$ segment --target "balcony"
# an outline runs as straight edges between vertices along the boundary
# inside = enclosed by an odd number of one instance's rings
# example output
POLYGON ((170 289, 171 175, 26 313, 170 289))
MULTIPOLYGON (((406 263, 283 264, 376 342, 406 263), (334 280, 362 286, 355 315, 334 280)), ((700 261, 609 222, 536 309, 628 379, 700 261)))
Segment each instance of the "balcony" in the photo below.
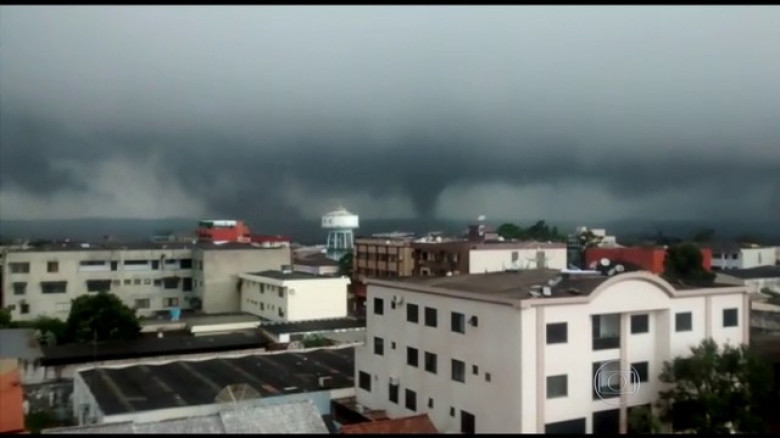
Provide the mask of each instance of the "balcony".
POLYGON ((593 331, 592 342, 592 346, 593 350, 615 349, 620 347, 620 314, 609 314, 605 315, 592 315, 592 327, 593 331))

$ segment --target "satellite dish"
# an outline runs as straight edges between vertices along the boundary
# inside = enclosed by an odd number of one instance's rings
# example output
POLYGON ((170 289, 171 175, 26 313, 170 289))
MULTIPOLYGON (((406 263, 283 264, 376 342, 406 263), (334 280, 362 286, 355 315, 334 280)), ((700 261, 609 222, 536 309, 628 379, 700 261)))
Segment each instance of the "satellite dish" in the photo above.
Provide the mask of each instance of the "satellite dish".
POLYGON ((619 264, 615 266, 615 270, 620 273, 624 272, 625 271, 625 267, 621 264, 619 264))
POLYGON ((607 258, 603 258, 600 260, 600 264, 605 267, 610 265, 610 260, 607 258))
POLYGON ((258 399, 261 398, 261 394, 256 390, 247 384, 235 384, 227 386, 220 391, 215 398, 215 402, 220 403, 238 403, 242 401, 258 399))

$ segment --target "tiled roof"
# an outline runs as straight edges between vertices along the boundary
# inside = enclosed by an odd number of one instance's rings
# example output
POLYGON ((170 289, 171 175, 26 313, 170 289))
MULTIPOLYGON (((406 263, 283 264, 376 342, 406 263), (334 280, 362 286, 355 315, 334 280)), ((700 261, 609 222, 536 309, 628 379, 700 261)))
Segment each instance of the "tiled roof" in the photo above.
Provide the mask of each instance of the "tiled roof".
POLYGON ((426 413, 419 415, 401 418, 355 424, 342 426, 341 433, 346 434, 437 434, 438 432, 426 413))

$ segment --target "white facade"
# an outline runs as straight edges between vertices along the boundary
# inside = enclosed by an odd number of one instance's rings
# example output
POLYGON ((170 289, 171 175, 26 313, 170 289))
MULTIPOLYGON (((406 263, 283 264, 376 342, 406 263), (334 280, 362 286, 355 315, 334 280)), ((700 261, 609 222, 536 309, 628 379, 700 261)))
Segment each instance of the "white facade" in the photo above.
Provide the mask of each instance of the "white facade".
POLYGON ((498 272, 511 269, 544 269, 542 268, 561 270, 567 268, 567 248, 562 244, 560 248, 541 247, 537 248, 512 248, 492 249, 482 248, 469 250, 469 274, 475 274, 490 272, 498 272))
POLYGON ((265 276, 257 274, 241 274, 241 311, 253 314, 265 319, 273 321, 300 321, 347 317, 347 289, 349 282, 348 277, 322 277, 296 272, 285 274, 278 272, 278 276, 265 276))
POLYGON ((462 432, 462 420, 472 414, 475 433, 544 433, 556 423, 576 420, 584 433, 594 433, 594 413, 611 410, 618 417, 621 430, 627 430, 627 407, 647 404, 656 399, 660 384, 658 377, 664 360, 689 353, 689 348, 708 336, 720 343, 748 343, 748 294, 743 286, 679 291, 657 276, 643 271, 619 275, 605 280, 588 295, 513 299, 487 294, 436 288, 409 283, 371 280, 368 287, 368 312, 366 344, 356 350, 355 378, 358 403, 369 409, 385 410, 391 419, 425 412, 442 433, 462 432), (647 380, 641 382, 635 395, 604 399, 594 396, 594 364, 611 360, 647 368, 647 380), (614 332, 608 349, 594 349, 593 315, 615 315, 602 319, 601 332, 614 332), (564 376, 567 389, 562 396, 547 398, 547 377, 564 376), (564 323, 566 336, 562 343, 546 343, 547 324, 564 323), (690 330, 676 332, 675 314, 691 312, 690 330), (647 315, 647 329, 641 333, 632 333, 632 315, 647 315), (466 370, 463 382, 453 380, 452 360, 462 361, 466 370), (452 331, 453 312, 463 315, 464 333, 452 331), (426 371, 426 353, 436 354, 436 373, 426 371), (426 308, 436 309, 437 327, 426 325, 426 308), (415 392, 416 409, 407 409, 405 397, 407 388, 415 392), (417 350, 417 367, 407 364, 407 346, 417 350), (724 312, 737 315, 737 326, 724 327, 724 312), (409 305, 417 305, 417 322, 408 322, 409 305), (398 385, 397 403, 390 401, 391 382, 398 385), (377 354, 375 343, 382 344, 382 354, 377 354), (376 314, 378 305, 382 307, 382 314, 376 314), (370 382, 370 391, 363 388, 370 382))
POLYGON ((32 320, 39 316, 45 316, 67 319, 72 299, 108 288, 109 292, 116 294, 128 306, 136 309, 139 315, 144 316, 175 307, 189 308, 189 297, 193 296, 192 279, 192 249, 137 249, 115 250, 86 248, 82 250, 27 250, 6 252, 3 268, 3 306, 10 307, 13 320, 32 320))
POLYGON ((735 248, 727 251, 720 251, 713 249, 712 264, 713 269, 727 270, 728 269, 747 269, 760 266, 775 265, 777 261, 776 247, 759 247, 739 248, 735 248))

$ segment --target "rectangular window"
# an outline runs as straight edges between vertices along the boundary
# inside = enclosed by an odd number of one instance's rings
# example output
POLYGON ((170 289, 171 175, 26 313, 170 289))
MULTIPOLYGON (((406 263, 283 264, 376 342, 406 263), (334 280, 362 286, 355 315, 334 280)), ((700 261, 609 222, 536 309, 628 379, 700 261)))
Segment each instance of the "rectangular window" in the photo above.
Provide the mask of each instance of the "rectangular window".
POLYGON ((383 299, 379 298, 374 298, 374 314, 379 315, 383 315, 384 313, 383 299))
POLYGON ((567 375, 558 375, 554 376, 548 376, 546 380, 547 388, 547 399, 562 397, 566 397, 568 389, 567 388, 567 375))
POLYGON ((429 327, 437 327, 437 310, 433 308, 425 307, 425 325, 429 327))
POLYGON ((141 279, 137 279, 137 278, 133 280, 133 284, 136 285, 141 285, 141 279))
POLYGON ((154 279, 153 281, 153 285, 158 287, 162 286, 162 280, 160 279, 154 279))
POLYGON ((636 363, 632 363, 631 378, 631 383, 637 383, 637 378, 639 382, 647 382, 649 373, 648 370, 649 366, 648 362, 640 362, 636 363))
POLYGON ((183 269, 191 269, 192 267, 192 259, 181 259, 180 262, 180 268, 183 269))
POLYGON ((284 298, 284 289, 280 287, 278 290, 278 297, 280 298, 284 298))
POLYGON ((149 309, 150 307, 150 299, 136 299, 135 302, 135 308, 138 309, 149 309))
POLYGON ((198 261, 198 267, 200 271, 203 271, 204 269, 204 265, 203 261, 198 261))
POLYGON ((179 302, 178 298, 166 298, 168 299, 164 299, 164 307, 177 307, 179 303, 179 302))
POLYGON ((26 289, 27 283, 25 282, 14 282, 13 285, 13 290, 14 295, 25 295, 26 293, 26 289))
POLYGON ((451 314, 451 328, 452 332, 461 333, 465 333, 465 315, 461 313, 453 312, 451 314))
POLYGON ((428 408, 433 409, 434 407, 434 402, 433 398, 429 398, 428 401, 428 408))
POLYGON ((120 286, 121 284, 121 280, 115 279, 116 280, 112 280, 112 286, 120 286))
POLYGON ((465 363, 456 359, 452 359, 451 364, 452 380, 460 382, 465 383, 465 363))
POLYGON ((384 342, 383 338, 378 337, 374 337, 374 354, 382 356, 383 354, 384 356, 384 342))
POLYGON ((692 331, 692 312, 681 312, 675 314, 675 332, 681 332, 692 331))
POLYGON ((284 312, 282 308, 281 307, 277 309, 278 311, 278 316, 280 317, 284 317, 284 312))
POLYGON ((130 285, 132 284, 132 280, 130 279, 124 279, 124 285, 130 285))
POLYGON ((407 365, 415 367, 418 367, 419 359, 418 354, 418 350, 414 348, 411 347, 407 347, 407 365))
POLYGON ((733 308, 729 309, 723 309, 723 327, 734 327, 738 326, 738 308, 733 308))
POLYGON ((389 400, 391 402, 395 404, 398 404, 399 398, 399 385, 390 383, 388 388, 389 400))
POLYGON ((438 373, 437 372, 437 355, 429 352, 424 352, 425 364, 425 370, 434 374, 438 373))
POLYGON ((118 261, 111 261, 110 264, 110 270, 113 271, 117 271, 118 269, 118 261))
POLYGON ((407 304, 407 322, 417 323, 419 322, 419 318, 418 305, 414 304, 407 304))
POLYGON ((417 399, 416 392, 407 388, 405 391, 405 407, 410 410, 416 412, 417 406, 417 399))
POLYGON ((641 314, 639 315, 631 315, 631 334, 635 334, 648 333, 649 329, 649 314, 641 314))
POLYGON ((47 263, 47 272, 50 273, 57 273, 58 271, 58 266, 59 266, 57 261, 50 261, 48 262, 47 263))
POLYGON ((183 278, 182 289, 184 291, 192 291, 193 287, 192 282, 192 278, 188 277, 184 277, 186 278, 183 278))
POLYGON ((152 270, 159 270, 159 261, 157 260, 152 260, 151 264, 152 270))
POLYGON ((42 293, 47 294, 53 294, 66 293, 66 289, 67 283, 66 281, 55 281, 51 282, 41 282, 41 287, 42 293))
POLYGON ((13 263, 9 263, 10 272, 14 274, 20 274, 29 273, 30 271, 30 263, 28 262, 11 262, 13 263))
MULTIPOLYGON (((148 265, 150 261, 146 260, 125 260, 123 264, 127 266, 141 266, 148 265)), ((101 265, 105 263, 106 262, 101 261, 93 262, 89 261, 87 262, 82 262, 82 266, 86 263, 101 265)))
POLYGON ((472 369, 474 375, 478 375, 479 373, 479 369, 477 365, 474 365, 473 364, 472 369))
POLYGON ((86 287, 88 292, 106 292, 110 290, 112 281, 107 279, 103 280, 86 280, 86 287))
POLYGON ((151 279, 147 278, 145 279, 143 279, 143 284, 146 285, 151 285, 151 279))
POLYGON ((265 307, 264 302, 260 302, 260 310, 263 311, 265 310, 265 307))
POLYGON ((548 344, 567 343, 567 322, 561 323, 551 323, 546 325, 546 343, 548 344))
POLYGON ((20 313, 23 314, 28 314, 30 311, 30 307, 28 303, 20 303, 20 313))
POLYGON ((591 315, 592 325, 592 346, 593 350, 599 350, 619 348, 620 342, 620 314, 601 314, 601 315, 591 315))
POLYGON ((164 289, 178 289, 179 285, 179 277, 167 277, 163 279, 163 283, 164 289))
POLYGON ((365 372, 361 371, 359 371, 359 387, 364 390, 370 392, 371 390, 371 375, 365 372))

